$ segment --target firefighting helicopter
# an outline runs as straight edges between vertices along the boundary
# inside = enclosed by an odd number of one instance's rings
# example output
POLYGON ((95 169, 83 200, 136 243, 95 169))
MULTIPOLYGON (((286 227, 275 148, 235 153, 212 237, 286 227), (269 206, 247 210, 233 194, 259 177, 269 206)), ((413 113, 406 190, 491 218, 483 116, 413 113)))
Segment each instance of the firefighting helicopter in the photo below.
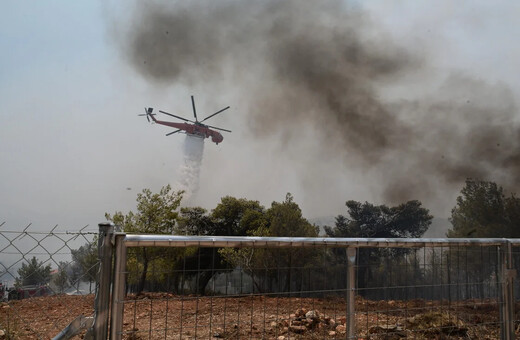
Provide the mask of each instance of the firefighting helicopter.
POLYGON ((202 120, 198 121, 195 105, 194 98, 195 97, 191 96, 194 118, 195 116, 195 121, 190 120, 164 111, 158 110, 162 113, 184 121, 185 122, 170 122, 158 120, 154 117, 153 108, 145 108, 145 114, 139 114, 139 116, 145 116, 150 123, 150 117, 154 123, 176 128, 177 130, 166 134, 167 137, 178 132, 201 138, 207 138, 211 137, 212 141, 218 145, 225 138, 216 130, 228 132, 232 131, 204 124, 203 122, 230 108, 230 105, 208 116, 202 120))

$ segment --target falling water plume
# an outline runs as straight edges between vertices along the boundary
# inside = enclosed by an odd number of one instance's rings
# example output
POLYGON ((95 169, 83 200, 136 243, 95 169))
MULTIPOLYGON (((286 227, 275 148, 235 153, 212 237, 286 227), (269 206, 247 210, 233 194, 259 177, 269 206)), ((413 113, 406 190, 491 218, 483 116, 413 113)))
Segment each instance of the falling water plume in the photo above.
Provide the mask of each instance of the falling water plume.
POLYGON ((187 204, 192 203, 195 199, 198 191, 200 171, 203 156, 204 144, 204 139, 195 136, 187 135, 184 142, 184 163, 180 166, 179 187, 180 189, 185 191, 184 198, 184 203, 187 204))

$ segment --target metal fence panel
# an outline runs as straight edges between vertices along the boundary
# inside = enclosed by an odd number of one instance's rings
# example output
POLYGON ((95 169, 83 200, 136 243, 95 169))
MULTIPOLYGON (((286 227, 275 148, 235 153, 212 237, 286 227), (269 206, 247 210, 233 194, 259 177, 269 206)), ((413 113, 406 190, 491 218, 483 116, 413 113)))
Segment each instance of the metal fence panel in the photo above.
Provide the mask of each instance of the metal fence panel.
POLYGON ((404 337, 417 339, 438 338, 510 339, 515 336, 512 296, 513 279, 511 247, 518 244, 517 240, 491 239, 363 239, 224 237, 205 237, 161 235, 120 235, 116 260, 117 295, 112 310, 119 323, 112 325, 112 338, 162 338, 166 339, 219 338, 279 339, 308 338, 324 339, 347 338, 395 339, 404 337), (138 283, 144 272, 139 253, 148 248, 147 277, 143 292, 139 292, 138 283), (221 260, 227 248, 237 260, 235 267, 226 266, 221 260))

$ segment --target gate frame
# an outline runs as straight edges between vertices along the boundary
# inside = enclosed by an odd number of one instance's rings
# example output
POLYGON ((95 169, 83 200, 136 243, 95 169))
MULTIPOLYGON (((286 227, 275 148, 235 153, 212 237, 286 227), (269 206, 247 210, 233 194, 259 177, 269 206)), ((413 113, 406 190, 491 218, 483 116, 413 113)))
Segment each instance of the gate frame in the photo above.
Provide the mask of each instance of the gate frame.
MULTIPOLYGON (((358 248, 411 248, 434 247, 467 247, 476 246, 497 247, 500 272, 500 288, 499 297, 502 301, 500 309, 501 340, 511 340, 515 338, 514 327, 514 299, 513 288, 516 272, 513 268, 512 245, 520 246, 520 239, 502 239, 422 238, 316 238, 290 237, 242 237, 220 236, 187 236, 165 235, 137 235, 118 232, 111 234, 112 240, 109 244, 116 250, 111 252, 114 257, 113 278, 110 321, 110 339, 115 340, 121 339, 123 319, 126 271, 127 249, 131 247, 188 247, 192 246, 214 248, 288 248, 305 247, 346 248, 347 258, 347 339, 355 339, 355 266, 358 248)), ((100 277, 100 291, 110 289, 110 280, 100 277)), ((104 320, 99 322, 109 324, 108 312, 100 315, 104 320)), ((106 339, 107 333, 105 327, 105 333, 94 339, 106 339)), ((99 273, 107 275, 105 269, 99 273)))

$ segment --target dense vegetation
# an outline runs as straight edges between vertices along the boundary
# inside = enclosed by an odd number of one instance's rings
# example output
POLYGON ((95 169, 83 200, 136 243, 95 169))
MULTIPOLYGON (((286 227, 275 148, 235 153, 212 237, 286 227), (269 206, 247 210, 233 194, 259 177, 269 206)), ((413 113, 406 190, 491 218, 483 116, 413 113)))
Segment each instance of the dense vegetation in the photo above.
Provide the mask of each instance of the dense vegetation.
MULTIPOLYGON (((188 248, 130 248, 128 256, 128 288, 135 292, 159 290, 179 293, 189 291, 204 295, 213 290, 211 284, 221 274, 229 274, 238 268, 251 282, 250 290, 261 293, 310 292, 326 285, 332 289, 343 289, 346 282, 346 249, 300 248, 271 249, 233 248, 220 249, 192 247, 188 248)), ((137 195, 137 206, 134 212, 106 214, 106 218, 122 228, 127 233, 169 234, 188 235, 318 237, 321 229, 308 221, 290 193, 280 202, 273 202, 266 208, 257 201, 226 196, 210 211, 200 207, 181 207, 183 192, 174 192, 169 185, 155 193, 147 188, 137 195)), ((485 297, 484 283, 490 283, 497 272, 496 249, 378 249, 359 248, 357 256, 357 289, 367 297, 381 297, 382 292, 371 288, 393 286, 402 288, 384 291, 385 297, 408 298, 418 296, 436 298, 448 296, 458 298, 485 297), (450 282, 468 281, 464 289, 450 287, 450 282), (416 287, 422 284, 431 286, 439 285, 440 289, 422 290, 416 287)), ((448 237, 520 237, 520 200, 513 194, 507 196, 498 184, 491 182, 468 179, 462 189, 451 214, 448 237)), ((324 226, 324 237, 402 238, 423 236, 431 224, 433 215, 416 200, 405 202, 395 206, 377 205, 350 200, 346 202, 346 213, 337 215, 334 226, 324 226)), ((72 251, 72 264, 60 263, 52 279, 57 290, 61 292, 69 286, 77 284, 81 281, 94 282, 97 270, 97 254, 95 244, 87 244, 72 251)), ((18 285, 47 283, 51 280, 50 267, 33 258, 19 270, 18 285)))

